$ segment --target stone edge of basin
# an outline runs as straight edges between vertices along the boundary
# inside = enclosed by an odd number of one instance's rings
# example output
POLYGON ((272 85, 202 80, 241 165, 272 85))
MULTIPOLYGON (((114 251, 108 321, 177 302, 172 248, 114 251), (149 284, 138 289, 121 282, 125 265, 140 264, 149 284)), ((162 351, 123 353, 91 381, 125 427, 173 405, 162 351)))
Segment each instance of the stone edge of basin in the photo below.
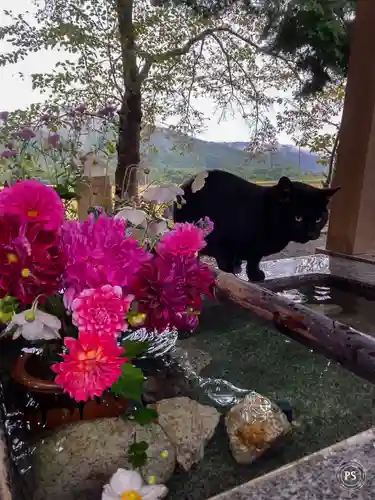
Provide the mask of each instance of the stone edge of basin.
POLYGON ((320 450, 297 461, 289 464, 218 495, 207 500, 268 500, 272 499, 283 500, 303 500, 307 498, 313 500, 361 499, 369 499, 374 497, 375 485, 375 474, 370 470, 374 468, 375 458, 375 430, 372 428, 326 448, 320 450), (350 490, 344 487, 340 481, 339 474, 346 465, 354 461, 358 462, 366 474, 364 484, 356 490, 350 490))
POLYGON ((9 460, 6 441, 3 428, 4 425, 0 418, 0 500, 16 500, 11 492, 11 479, 9 471, 10 469, 9 464, 9 460))

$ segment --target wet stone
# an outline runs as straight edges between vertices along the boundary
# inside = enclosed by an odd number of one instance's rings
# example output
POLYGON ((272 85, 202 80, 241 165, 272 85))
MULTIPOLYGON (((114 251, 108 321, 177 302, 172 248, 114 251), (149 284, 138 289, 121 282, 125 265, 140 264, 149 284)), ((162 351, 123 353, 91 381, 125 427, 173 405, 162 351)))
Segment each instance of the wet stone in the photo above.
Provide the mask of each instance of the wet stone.
POLYGON ((36 444, 33 466, 37 488, 31 500, 46 500, 52 498, 56 500, 100 500, 103 486, 118 468, 132 468, 128 461, 128 448, 135 440, 148 442, 148 461, 141 472, 147 482, 151 476, 155 476, 157 483, 165 483, 173 474, 176 462, 176 455, 173 446, 163 430, 156 424, 144 427, 119 418, 108 418, 81 422, 65 426, 36 444))

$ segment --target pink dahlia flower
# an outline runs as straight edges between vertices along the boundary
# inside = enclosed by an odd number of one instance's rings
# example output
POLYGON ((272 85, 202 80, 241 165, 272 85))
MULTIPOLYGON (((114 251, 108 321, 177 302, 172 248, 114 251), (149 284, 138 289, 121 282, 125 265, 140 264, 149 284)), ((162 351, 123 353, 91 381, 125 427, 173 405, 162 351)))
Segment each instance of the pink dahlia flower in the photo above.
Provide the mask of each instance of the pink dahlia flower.
POLYGON ((126 224, 124 220, 108 217, 104 214, 100 214, 97 218, 91 213, 89 219, 83 222, 73 221, 66 221, 62 228, 62 237, 68 260, 64 276, 64 281, 68 296, 70 301, 85 288, 97 288, 107 284, 112 286, 129 287, 134 277, 138 272, 142 264, 153 256, 139 246, 138 242, 132 238, 126 236, 126 224))
POLYGON ((118 346, 114 337, 101 336, 96 333, 80 332, 78 339, 67 337, 64 339, 65 345, 69 351, 67 354, 61 354, 64 360, 51 366, 53 372, 57 374, 55 380, 70 396, 77 401, 86 401, 95 397, 99 397, 118 380, 122 372, 121 367, 127 360, 123 355, 125 350, 118 346))
POLYGON ((64 206, 62 200, 54 189, 39 182, 33 179, 20 181, 8 188, 0 192, 0 216, 5 214, 19 216, 22 223, 37 222, 43 224, 46 230, 58 230, 64 221, 64 206))
POLYGON ((81 292, 76 299, 74 299, 71 306, 72 312, 73 323, 78 327, 79 331, 93 332, 102 335, 110 335, 115 336, 127 329, 127 324, 125 319, 125 315, 128 311, 131 303, 134 297, 130 295, 122 297, 122 289, 118 286, 105 285, 97 289, 86 289, 81 292))
POLYGON ((199 228, 195 225, 190 223, 176 223, 172 231, 165 233, 156 246, 157 253, 162 256, 183 256, 183 257, 196 255, 200 250, 206 246, 203 230, 199 228))

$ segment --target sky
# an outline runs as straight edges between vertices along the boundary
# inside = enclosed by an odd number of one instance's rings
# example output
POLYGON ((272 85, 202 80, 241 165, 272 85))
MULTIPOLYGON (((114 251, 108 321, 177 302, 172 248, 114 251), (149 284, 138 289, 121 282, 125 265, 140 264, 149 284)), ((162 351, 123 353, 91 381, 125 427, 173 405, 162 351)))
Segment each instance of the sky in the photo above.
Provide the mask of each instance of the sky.
MULTIPOLYGON (((0 67, 0 111, 26 108, 30 103, 43 101, 43 96, 38 92, 32 90, 30 73, 49 72, 59 59, 59 54, 50 50, 31 54, 27 59, 14 65, 0 67), (24 78, 20 77, 19 73, 23 73, 24 78)), ((199 110, 203 112, 205 116, 210 118, 205 131, 197 136, 203 140, 220 142, 225 141, 232 142, 237 141, 246 142, 250 135, 248 126, 239 114, 218 123, 219 116, 214 114, 215 106, 213 102, 203 97, 199 101, 199 110)), ((5 23, 3 9, 8 9, 16 13, 32 10, 32 0, 1 0, 0 26, 5 23)), ((279 134, 279 142, 283 144, 292 143, 291 138, 285 134, 279 134)), ((4 42, 0 42, 0 52, 7 51, 8 47, 4 42)), ((269 117, 272 119, 272 112, 269 117)))

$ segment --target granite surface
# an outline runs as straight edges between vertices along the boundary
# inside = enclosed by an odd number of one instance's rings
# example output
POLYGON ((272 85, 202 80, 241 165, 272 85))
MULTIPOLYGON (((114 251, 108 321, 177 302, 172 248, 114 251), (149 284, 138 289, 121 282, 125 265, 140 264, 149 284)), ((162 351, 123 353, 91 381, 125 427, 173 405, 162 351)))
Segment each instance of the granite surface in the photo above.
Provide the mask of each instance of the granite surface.
POLYGON ((375 495, 375 431, 371 429, 302 459, 236 488, 209 499, 210 500, 268 500, 272 499, 283 500, 372 500, 375 495), (351 483, 344 481, 345 471, 356 470, 364 475, 358 474, 356 479, 351 483), (349 489, 349 484, 355 487, 349 489), (350 465, 356 469, 350 469, 350 465))

